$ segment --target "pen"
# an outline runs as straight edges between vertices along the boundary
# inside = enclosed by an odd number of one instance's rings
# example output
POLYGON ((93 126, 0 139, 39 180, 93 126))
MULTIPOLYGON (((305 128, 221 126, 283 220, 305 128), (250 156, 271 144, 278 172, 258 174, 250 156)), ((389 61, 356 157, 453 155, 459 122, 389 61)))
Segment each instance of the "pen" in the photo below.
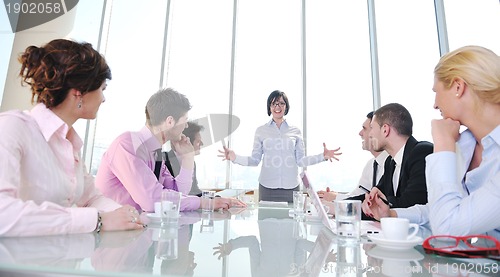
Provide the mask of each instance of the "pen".
POLYGON ((392 204, 385 199, 381 197, 379 196, 381 195, 377 195, 379 199, 381 199, 384 203, 390 207, 392 207, 392 204))
POLYGON ((361 185, 359 185, 359 188, 363 190, 368 193, 371 191, 361 185))
MULTIPOLYGON (((392 207, 392 204, 385 199, 381 197, 379 196, 381 195, 377 195, 379 199, 381 199, 384 203, 390 207, 392 207)), ((368 193, 371 191, 361 185, 359 185, 359 188, 367 192, 368 193)))

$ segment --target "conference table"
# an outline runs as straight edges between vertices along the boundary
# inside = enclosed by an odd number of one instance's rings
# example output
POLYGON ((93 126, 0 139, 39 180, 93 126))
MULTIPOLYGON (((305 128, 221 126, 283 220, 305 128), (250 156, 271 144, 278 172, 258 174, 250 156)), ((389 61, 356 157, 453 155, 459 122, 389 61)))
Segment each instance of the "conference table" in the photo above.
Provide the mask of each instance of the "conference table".
MULTIPOLYGON (((147 229, 136 231, 110 232, 18 238, 0 238, 0 276, 187 276, 392 276, 499 276, 499 263, 488 259, 462 259, 426 254, 420 244, 410 249, 398 251, 383 248, 373 243, 367 234, 363 234, 360 240, 347 240, 336 236, 316 217, 295 218, 289 214, 289 207, 260 207, 256 205, 241 209, 205 213, 201 211, 183 212, 177 223, 162 226, 156 218, 142 214, 141 219, 149 222, 147 229)), ((421 227, 418 234, 422 239, 431 235, 429 229, 421 227)))

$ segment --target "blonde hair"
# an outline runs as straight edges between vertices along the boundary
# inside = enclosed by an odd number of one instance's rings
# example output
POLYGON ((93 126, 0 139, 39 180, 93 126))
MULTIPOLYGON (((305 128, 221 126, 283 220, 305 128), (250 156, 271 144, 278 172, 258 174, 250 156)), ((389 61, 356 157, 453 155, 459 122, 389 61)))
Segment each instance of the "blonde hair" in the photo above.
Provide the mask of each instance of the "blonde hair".
POLYGON ((435 77, 444 84, 445 88, 450 88, 456 79, 462 79, 477 96, 484 101, 496 104, 500 104, 500 57, 490 50, 480 46, 466 46, 457 49, 442 56, 434 70, 435 77))

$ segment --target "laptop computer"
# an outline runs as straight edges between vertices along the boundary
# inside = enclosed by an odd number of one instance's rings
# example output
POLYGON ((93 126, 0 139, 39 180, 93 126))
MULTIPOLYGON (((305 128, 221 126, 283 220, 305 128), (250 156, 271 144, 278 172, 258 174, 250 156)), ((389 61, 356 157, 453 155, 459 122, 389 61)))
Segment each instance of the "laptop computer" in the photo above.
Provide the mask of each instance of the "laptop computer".
MULTIPOLYGON (((300 175, 300 177, 304 187, 311 199, 311 202, 316 209, 321 220, 324 225, 336 235, 336 223, 334 219, 330 219, 322 203, 316 190, 313 185, 310 181, 305 170, 300 175)), ((362 220, 360 228, 361 234, 362 235, 377 233, 381 232, 380 222, 362 220)))
POLYGON ((311 200, 311 202, 315 208, 322 223, 329 229, 334 233, 336 233, 336 225, 334 221, 335 220, 330 220, 328 215, 323 205, 319 196, 309 180, 309 179, 305 171, 303 171, 300 175, 302 182, 303 185, 311 200))

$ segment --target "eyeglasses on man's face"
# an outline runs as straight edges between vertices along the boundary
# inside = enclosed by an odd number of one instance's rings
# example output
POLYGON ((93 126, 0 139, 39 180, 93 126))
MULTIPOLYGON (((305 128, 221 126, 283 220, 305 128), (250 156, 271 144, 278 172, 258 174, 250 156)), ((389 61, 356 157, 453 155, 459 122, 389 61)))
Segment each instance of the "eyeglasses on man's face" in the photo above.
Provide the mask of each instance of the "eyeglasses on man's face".
POLYGON ((285 102, 275 102, 271 104, 273 107, 280 106, 278 107, 282 107, 286 106, 286 103, 285 102))
POLYGON ((493 237, 484 235, 473 235, 460 237, 456 236, 438 235, 440 236, 431 236, 424 241, 422 246, 427 254, 435 254, 443 256, 448 256, 470 258, 488 258, 498 260, 500 260, 500 242, 493 237))

